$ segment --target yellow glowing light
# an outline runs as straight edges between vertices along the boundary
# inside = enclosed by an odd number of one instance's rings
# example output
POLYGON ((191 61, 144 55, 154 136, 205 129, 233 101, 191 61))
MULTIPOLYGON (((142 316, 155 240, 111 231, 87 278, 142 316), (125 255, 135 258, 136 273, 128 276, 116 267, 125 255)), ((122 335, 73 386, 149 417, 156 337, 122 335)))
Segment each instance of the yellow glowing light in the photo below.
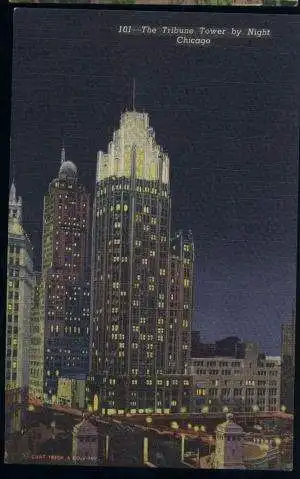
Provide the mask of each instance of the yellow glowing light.
POLYGON ((171 428, 177 430, 179 427, 178 423, 176 421, 172 421, 171 424, 171 428))
POLYGON ((107 412, 108 415, 115 415, 116 413, 116 409, 108 409, 107 412))
POLYGON ((193 427, 191 423, 188 423, 187 426, 188 429, 192 429, 192 427, 193 427))
POLYGON ((199 426, 195 425, 197 426, 194 426, 194 430, 195 432, 199 432, 199 426))
POLYGON ((93 400, 93 409, 94 411, 98 411, 99 405, 98 395, 96 394, 95 393, 93 400))
POLYGON ((278 437, 277 436, 274 440, 277 447, 279 447, 281 444, 282 440, 278 437))
POLYGON ((152 418, 150 417, 146 417, 146 420, 147 424, 151 424, 152 422, 152 418))

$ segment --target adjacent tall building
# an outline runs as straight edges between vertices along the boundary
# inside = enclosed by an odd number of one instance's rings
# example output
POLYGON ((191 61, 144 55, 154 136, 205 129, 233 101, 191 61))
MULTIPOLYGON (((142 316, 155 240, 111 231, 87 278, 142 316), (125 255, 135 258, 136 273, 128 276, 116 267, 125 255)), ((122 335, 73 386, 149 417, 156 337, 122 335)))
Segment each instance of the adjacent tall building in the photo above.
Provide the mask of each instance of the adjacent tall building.
POLYGON ((7 285, 7 306, 6 329, 6 367, 5 376, 7 388, 28 388, 29 378, 29 331, 33 289, 34 284, 33 265, 32 257, 33 253, 31 244, 22 225, 22 200, 16 196, 16 189, 13 182, 10 190, 9 201, 8 244, 7 285))
POLYGON ((49 190, 44 199, 43 242, 41 284, 42 296, 37 300, 38 308, 43 316, 44 326, 44 363, 43 367, 44 375, 43 381, 45 398, 57 401, 58 378, 83 379, 88 371, 88 346, 90 311, 89 283, 87 275, 88 232, 89 218, 89 196, 78 181, 77 168, 73 163, 65 160, 65 152, 63 148, 59 176, 50 183, 49 190))
POLYGON ((92 276, 91 285, 92 303, 91 370, 88 393, 91 403, 96 396, 96 403, 103 409, 158 409, 169 408, 180 409, 188 407, 190 380, 184 373, 189 354, 192 304, 193 243, 191 234, 178 233, 171 244, 171 204, 168 156, 156 142, 154 131, 150 126, 148 114, 132 111, 122 114, 119 130, 115 132, 108 148, 108 153, 98 153, 96 191, 93 214, 92 276))
POLYGON ((32 252, 32 246, 22 224, 22 200, 16 196, 16 189, 13 182, 10 189, 9 202, 8 235, 7 268, 7 297, 5 363, 6 415, 6 432, 13 432, 20 429, 22 420, 22 411, 26 404, 29 381, 29 333, 33 288, 34 282, 32 252))
POLYGON ((295 344, 296 324, 295 326, 296 316, 294 312, 292 319, 289 323, 282 325, 281 334, 281 356, 282 362, 281 385, 281 401, 282 405, 286 408, 288 412, 293 413, 294 411, 294 390, 295 368, 295 344))

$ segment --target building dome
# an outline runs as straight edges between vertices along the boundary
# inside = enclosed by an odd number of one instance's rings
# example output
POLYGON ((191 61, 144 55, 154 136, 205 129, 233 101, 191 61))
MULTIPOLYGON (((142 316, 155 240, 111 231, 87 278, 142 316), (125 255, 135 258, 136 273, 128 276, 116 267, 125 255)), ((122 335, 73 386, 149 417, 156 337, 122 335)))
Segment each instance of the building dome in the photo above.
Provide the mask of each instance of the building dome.
POLYGON ((62 163, 59 171, 59 179, 71 179, 75 180, 77 177, 77 168, 75 164, 73 162, 69 161, 66 161, 62 163))

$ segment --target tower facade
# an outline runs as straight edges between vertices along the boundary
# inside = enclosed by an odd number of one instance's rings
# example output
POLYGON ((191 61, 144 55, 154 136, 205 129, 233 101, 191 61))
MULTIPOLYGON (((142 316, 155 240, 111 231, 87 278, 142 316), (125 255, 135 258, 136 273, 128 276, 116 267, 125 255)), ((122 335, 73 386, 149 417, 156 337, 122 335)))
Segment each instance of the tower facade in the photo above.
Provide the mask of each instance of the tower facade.
POLYGON ((171 204, 169 177, 169 158, 157 143, 147 114, 130 111, 121 116, 120 128, 115 132, 109 145, 107 154, 100 152, 98 156, 95 199, 93 215, 91 292, 92 296, 92 328, 89 397, 99 395, 99 407, 115 409, 154 409, 166 407, 166 403, 172 402, 172 394, 165 391, 166 384, 171 387, 171 379, 164 376, 170 373, 169 331, 171 272, 170 230, 171 204))
POLYGON ((289 323, 282 325, 281 334, 281 405, 285 407, 289 413, 293 413, 294 409, 294 390, 295 368, 295 332, 296 334, 295 325, 295 313, 293 313, 293 318, 289 323))
POLYGON ((185 232, 179 231, 171 240, 170 300, 169 335, 169 344, 168 367, 169 371, 176 374, 186 374, 187 369, 190 361, 191 349, 191 331, 193 303, 193 278, 194 256, 194 244, 191 232, 185 232))
POLYGON ((44 314, 44 393, 48 399, 56 399, 58 379, 62 377, 80 379, 87 374, 88 368, 89 305, 89 283, 87 279, 87 244, 89 209, 89 197, 84 188, 78 181, 76 165, 69 161, 65 161, 65 153, 63 148, 61 165, 58 177, 50 183, 49 190, 44 199, 43 245, 42 264, 42 280, 44 295, 40 309, 44 314))
POLYGON ((5 376, 6 386, 9 389, 22 388, 28 388, 29 378, 29 332, 33 290, 34 282, 32 252, 31 244, 22 225, 22 200, 16 196, 16 189, 13 182, 10 190, 9 201, 8 242, 7 271, 7 304, 6 327, 6 353, 5 376))
POLYGON ((36 272, 35 277, 35 284, 33 298, 33 304, 30 325, 30 363, 29 386, 29 394, 31 401, 37 400, 41 401, 43 398, 44 376, 44 311, 45 289, 45 285, 40 274, 36 272))

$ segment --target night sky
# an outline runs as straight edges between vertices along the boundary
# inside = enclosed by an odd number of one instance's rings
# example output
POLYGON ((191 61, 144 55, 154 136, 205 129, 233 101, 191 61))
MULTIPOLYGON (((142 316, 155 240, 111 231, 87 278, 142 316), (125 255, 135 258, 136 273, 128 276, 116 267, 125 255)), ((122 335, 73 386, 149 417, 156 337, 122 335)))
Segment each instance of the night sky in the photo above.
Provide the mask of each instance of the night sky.
POLYGON ((296 47, 300 42, 300 29, 296 17, 280 16, 270 17, 240 14, 212 14, 152 12, 106 12, 87 10, 16 9, 15 14, 15 36, 13 74, 12 135, 12 174, 24 203, 24 225, 34 244, 36 269, 40 267, 43 196, 59 169, 61 144, 64 139, 67 158, 77 165, 81 181, 92 193, 94 186, 97 150, 107 150, 108 142, 118 125, 121 112, 130 107, 132 78, 136 80, 136 110, 147 111, 158 142, 170 155, 173 229, 192 229, 196 248, 194 329, 201 329, 203 340, 213 340, 235 334, 245 340, 257 340, 268 354, 280 354, 280 324, 289 320, 295 303, 296 274, 297 186, 298 136, 297 93, 300 69, 296 62, 296 47), (178 25, 261 26, 272 28, 273 36, 271 40, 217 40, 212 47, 176 47, 174 37, 168 38, 118 35, 118 24, 178 25))

